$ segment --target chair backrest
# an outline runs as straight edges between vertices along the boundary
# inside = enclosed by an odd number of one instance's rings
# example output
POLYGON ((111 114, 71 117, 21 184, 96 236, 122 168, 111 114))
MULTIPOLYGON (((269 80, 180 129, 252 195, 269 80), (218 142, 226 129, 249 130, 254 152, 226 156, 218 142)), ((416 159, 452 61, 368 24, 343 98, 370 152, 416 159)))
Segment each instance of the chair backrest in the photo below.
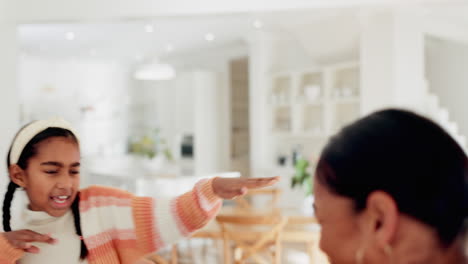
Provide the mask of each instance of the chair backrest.
POLYGON ((270 196, 270 200, 268 202, 266 206, 270 208, 275 208, 282 193, 282 190, 281 190, 277 188, 268 188, 264 189, 257 189, 249 190, 247 194, 244 196, 234 199, 235 202, 237 207, 244 209, 250 209, 254 208, 254 206, 251 200, 261 196, 270 196))
POLYGON ((156 254, 151 254, 141 259, 134 264, 169 264, 169 262, 165 260, 165 259, 160 256, 156 254))
POLYGON ((257 261, 257 263, 280 263, 281 253, 281 233, 287 223, 287 218, 277 215, 234 215, 230 216, 224 215, 219 215, 216 219, 221 228, 224 244, 224 250, 225 264, 231 263, 231 253, 230 242, 234 242, 234 257, 235 263, 242 263, 246 260, 251 258, 257 261), (274 244, 273 261, 265 261, 259 254, 274 244), (262 225, 264 228, 260 230, 255 228, 262 225))

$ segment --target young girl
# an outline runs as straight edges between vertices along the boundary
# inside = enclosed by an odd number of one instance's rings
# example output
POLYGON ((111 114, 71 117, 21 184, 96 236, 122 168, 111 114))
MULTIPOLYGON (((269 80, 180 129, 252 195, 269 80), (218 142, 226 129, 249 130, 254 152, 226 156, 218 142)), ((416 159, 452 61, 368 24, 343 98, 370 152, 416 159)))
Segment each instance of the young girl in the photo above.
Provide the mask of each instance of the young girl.
POLYGON ((279 178, 244 179, 240 178, 215 178, 198 182, 192 191, 168 201, 137 196, 115 188, 93 186, 79 191, 80 173, 80 158, 79 141, 72 127, 62 119, 52 119, 33 122, 19 131, 10 148, 7 159, 10 181, 3 205, 3 227, 5 232, 0 234, 0 264, 19 263, 23 264, 60 263, 134 263, 142 257, 178 240, 201 228, 216 215, 221 206, 221 199, 230 199, 246 193, 248 189, 264 187, 274 184, 279 178), (19 230, 12 230, 10 223, 10 208, 14 193, 17 188, 25 189, 30 204, 24 210, 22 217, 24 222, 19 230))

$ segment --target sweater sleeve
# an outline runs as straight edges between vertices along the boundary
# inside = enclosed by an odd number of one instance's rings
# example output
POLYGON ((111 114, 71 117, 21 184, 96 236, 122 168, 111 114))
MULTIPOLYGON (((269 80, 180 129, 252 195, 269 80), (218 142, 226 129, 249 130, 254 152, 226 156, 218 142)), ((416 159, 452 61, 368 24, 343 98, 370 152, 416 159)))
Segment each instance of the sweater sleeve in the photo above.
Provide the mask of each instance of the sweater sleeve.
POLYGON ((134 197, 132 205, 137 238, 137 242, 144 251, 149 253, 157 250, 166 245, 171 244, 184 237, 187 237, 195 231, 205 226, 208 222, 214 218, 221 207, 222 201, 214 192, 212 186, 213 179, 205 179, 198 182, 191 191, 172 199, 154 199, 147 197, 134 197))
POLYGON ((18 260, 24 255, 24 251, 13 247, 8 241, 2 233, 0 233, 0 264, 14 264, 18 260))

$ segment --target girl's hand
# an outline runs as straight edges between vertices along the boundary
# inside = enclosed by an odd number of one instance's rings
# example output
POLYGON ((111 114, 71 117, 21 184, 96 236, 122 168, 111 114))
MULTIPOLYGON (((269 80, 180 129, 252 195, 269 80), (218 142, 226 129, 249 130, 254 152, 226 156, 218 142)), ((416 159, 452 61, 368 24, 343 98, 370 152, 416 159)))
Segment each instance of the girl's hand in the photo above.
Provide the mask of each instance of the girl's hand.
POLYGON ((8 241, 13 247, 24 250, 25 252, 32 253, 39 253, 39 248, 36 247, 30 244, 30 242, 40 242, 52 244, 55 244, 57 240, 53 238, 49 235, 45 235, 29 230, 20 230, 16 231, 12 231, 3 233, 3 234, 8 241))
POLYGON ((273 185, 278 182, 280 177, 258 178, 224 178, 218 177, 213 180, 212 184, 214 193, 218 196, 224 199, 232 199, 246 194, 249 189, 254 189, 261 188, 273 185))

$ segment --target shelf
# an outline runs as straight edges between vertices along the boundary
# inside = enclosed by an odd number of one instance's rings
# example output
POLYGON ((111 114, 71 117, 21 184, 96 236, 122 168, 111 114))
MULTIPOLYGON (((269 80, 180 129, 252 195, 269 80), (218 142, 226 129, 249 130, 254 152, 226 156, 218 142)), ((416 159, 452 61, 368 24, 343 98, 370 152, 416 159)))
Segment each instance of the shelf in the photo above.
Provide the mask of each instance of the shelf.
POLYGON ((353 61, 349 62, 345 62, 334 64, 335 65, 328 67, 331 69, 337 71, 335 70, 350 69, 359 69, 360 63, 357 61, 353 61))
POLYGON ((359 65, 354 63, 346 63, 336 67, 334 67, 332 71, 332 78, 331 93, 332 97, 359 97, 360 77, 360 72, 359 65))
POLYGON ((270 97, 270 103, 273 104, 280 103, 289 102, 292 95, 292 78, 288 76, 282 76, 280 77, 276 77, 273 82, 273 89, 271 90, 270 97))
POLYGON ((305 100, 298 100, 298 98, 297 97, 293 105, 306 106, 320 106, 324 104, 325 102, 326 101, 322 98, 312 101, 308 101, 303 98, 300 98, 305 100))
POLYGON ((331 99, 331 102, 336 103, 360 103, 360 98, 358 96, 355 96, 351 97, 340 97, 331 99))
POLYGON ((323 96, 324 93, 323 88, 323 72, 307 72, 300 75, 300 82, 299 89, 297 95, 309 101, 314 101, 323 96))
POLYGON ((310 138, 311 139, 322 138, 326 138, 329 136, 324 132, 312 132, 302 131, 304 132, 293 133, 277 132, 273 134, 274 136, 282 138, 290 138, 288 139, 295 138, 301 138, 306 139, 310 138))
POLYGON ((318 132, 314 132, 310 131, 310 132, 305 131, 300 133, 294 134, 293 135, 294 137, 299 138, 323 138, 323 139, 328 137, 328 136, 324 131, 318 132))
POLYGON ((302 131, 310 131, 313 133, 317 133, 314 131, 323 131, 325 122, 324 121, 324 107, 320 104, 318 105, 306 105, 301 109, 302 113, 302 122, 299 130, 302 131))
POLYGON ((280 108, 291 107, 294 105, 289 102, 282 102, 280 103, 270 103, 269 105, 273 108, 280 108))
POLYGON ((274 109, 277 108, 295 107, 297 106, 302 107, 313 106, 317 106, 319 107, 324 105, 325 104, 325 100, 319 100, 311 102, 303 101, 297 101, 292 103, 290 102, 274 103, 269 103, 268 105, 274 109))
POLYGON ((291 107, 287 106, 285 107, 279 107, 274 110, 273 117, 273 129, 274 131, 283 132, 291 131, 292 127, 292 114, 291 107))
POLYGON ((306 156, 319 154, 331 135, 338 131, 345 125, 359 118, 361 105, 360 76, 359 63, 352 61, 328 65, 320 69, 307 69, 284 72, 271 76, 272 84, 269 91, 264 94, 268 97, 268 113, 271 118, 268 125, 270 132, 268 147, 272 155, 288 153, 294 148, 300 146, 302 154, 306 156))
POLYGON ((335 113, 333 125, 333 130, 339 129, 340 128, 358 119, 360 110, 359 104, 341 104, 336 106, 335 113))

